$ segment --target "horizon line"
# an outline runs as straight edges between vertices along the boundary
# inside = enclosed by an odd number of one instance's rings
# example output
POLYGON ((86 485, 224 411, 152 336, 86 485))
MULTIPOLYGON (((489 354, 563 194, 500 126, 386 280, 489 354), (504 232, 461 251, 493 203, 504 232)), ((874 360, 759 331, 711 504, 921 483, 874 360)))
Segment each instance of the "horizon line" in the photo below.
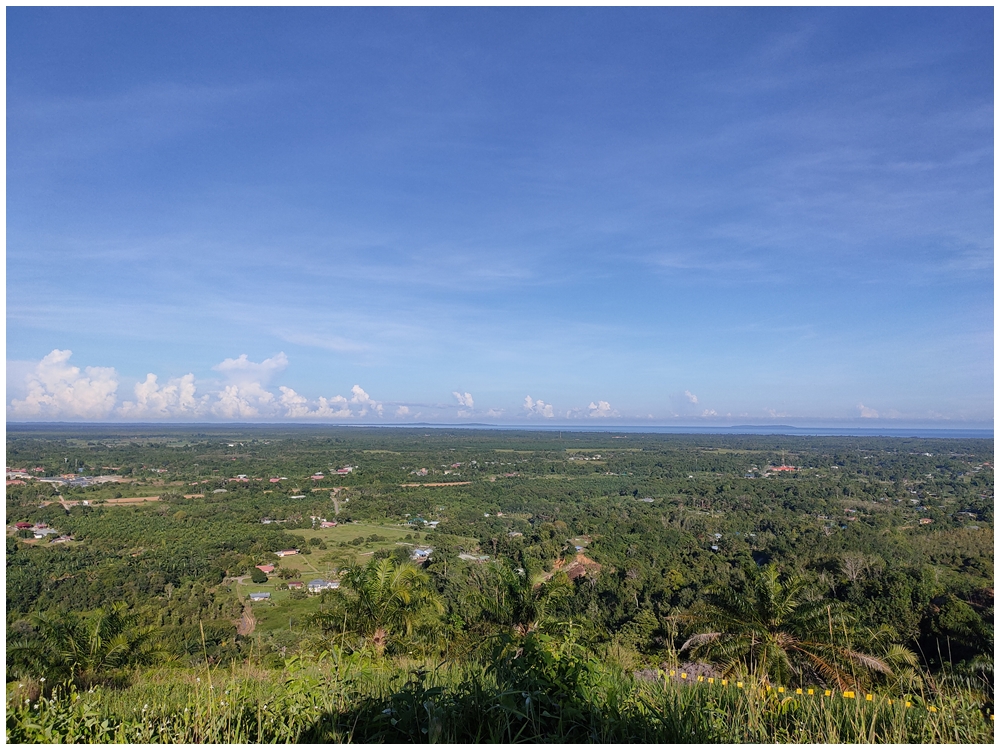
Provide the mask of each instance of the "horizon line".
POLYGON ((347 423, 290 421, 268 422, 182 422, 165 421, 147 422, 80 422, 58 421, 30 422, 5 422, 8 428, 30 427, 123 428, 137 427, 146 428, 277 428, 374 428, 379 429, 434 428, 528 430, 557 430, 570 432, 579 431, 583 432, 628 430, 632 431, 689 430, 700 432, 715 430, 783 430, 800 431, 823 430, 857 430, 862 432, 919 430, 933 432, 994 432, 994 424, 973 422, 951 423, 911 423, 891 425, 880 420, 879 424, 861 424, 855 423, 794 425, 783 423, 705 424, 591 424, 531 423, 523 424, 466 422, 458 423, 432 422, 347 423))

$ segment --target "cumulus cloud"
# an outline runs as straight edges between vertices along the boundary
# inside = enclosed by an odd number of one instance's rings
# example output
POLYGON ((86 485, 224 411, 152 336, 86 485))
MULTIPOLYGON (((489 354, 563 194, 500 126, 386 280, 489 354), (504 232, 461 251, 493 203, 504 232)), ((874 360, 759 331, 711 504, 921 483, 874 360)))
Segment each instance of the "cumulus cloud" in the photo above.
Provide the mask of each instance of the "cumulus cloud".
POLYGON ((395 411, 396 416, 402 417, 406 417, 410 412, 409 407, 404 405, 397 408, 396 413, 395 411))
POLYGON ((698 397, 689 390, 685 390, 684 394, 687 400, 692 404, 698 404, 698 397))
POLYGON ((308 406, 308 399, 295 392, 294 390, 285 386, 280 386, 279 389, 282 395, 278 399, 279 404, 286 409, 285 416, 290 418, 303 417, 311 416, 311 411, 308 406))
POLYGON ((281 395, 278 400, 278 404, 285 409, 284 418, 348 418, 353 416, 347 399, 340 395, 331 398, 319 397, 315 403, 315 408, 311 408, 309 400, 292 389, 285 386, 280 386, 281 395))
POLYGON ((866 407, 863 403, 859 403, 857 407, 862 418, 879 418, 879 412, 872 408, 866 407))
POLYGON ((366 415, 369 409, 374 410, 380 417, 383 412, 383 405, 372 398, 357 384, 352 387, 352 394, 351 403, 353 403, 361 405, 361 409, 358 415, 362 417, 366 415))
POLYGON ((125 401, 116 411, 125 418, 164 418, 198 416, 203 413, 208 397, 204 396, 200 397, 196 396, 196 388, 194 375, 190 373, 180 378, 171 379, 164 385, 159 384, 157 376, 148 372, 145 381, 136 384, 134 388, 135 401, 125 401))
POLYGON ((118 382, 116 371, 108 367, 87 367, 82 375, 79 368, 68 364, 72 351, 54 349, 39 362, 27 377, 27 393, 24 399, 13 399, 10 403, 10 415, 14 417, 69 418, 102 418, 108 415, 115 405, 118 382))
POLYGON ((701 416, 704 417, 717 416, 717 414, 716 410, 712 409, 705 409, 702 414, 701 416))
POLYGON ((456 391, 452 394, 457 400, 460 406, 470 409, 474 408, 474 402, 472 394, 467 392, 461 393, 456 391))
POLYGON ((265 384, 271 381, 276 374, 284 370, 288 364, 288 359, 284 352, 280 352, 276 355, 266 359, 259 363, 250 361, 245 353, 236 358, 228 358, 216 365, 212 369, 221 373, 231 382, 238 383, 252 383, 265 384))
POLYGON ((242 419, 270 415, 277 405, 274 395, 268 391, 258 382, 228 385, 217 395, 217 401, 211 406, 211 411, 214 415, 226 419, 242 419))
POLYGON ((502 409, 491 408, 487 410, 486 415, 489 417, 499 417, 503 414, 504 410, 502 409))
POLYGON ((534 400, 528 394, 524 401, 524 409, 530 414, 536 414, 546 418, 552 418, 554 415, 553 406, 550 404, 546 404, 542 399, 534 400))
POLYGON ((329 418, 347 418, 353 416, 347 399, 340 394, 328 400, 324 397, 319 397, 317 401, 317 408, 315 416, 329 418))
POLYGON ((592 418, 602 418, 615 417, 619 416, 619 413, 611 408, 609 402, 605 401, 592 402, 588 406, 589 412, 588 416, 592 418))

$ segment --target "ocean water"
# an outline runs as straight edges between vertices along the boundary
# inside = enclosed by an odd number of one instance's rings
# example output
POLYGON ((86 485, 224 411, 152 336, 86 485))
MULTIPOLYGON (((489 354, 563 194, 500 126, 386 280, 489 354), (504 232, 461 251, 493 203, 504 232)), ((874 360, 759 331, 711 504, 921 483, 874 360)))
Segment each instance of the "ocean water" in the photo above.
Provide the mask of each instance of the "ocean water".
POLYGON ((618 434, 704 434, 816 436, 878 437, 961 439, 993 439, 994 431, 990 428, 980 428, 870 427, 801 427, 785 425, 688 426, 551 425, 427 424, 397 426, 408 427, 455 429, 481 429, 562 432, 588 432, 618 434))
POLYGON ((355 424, 281 422, 263 423, 60 423, 51 422, 25 423, 7 422, 8 433, 60 432, 65 433, 107 432, 118 433, 125 431, 179 433, 203 430, 233 430, 277 429, 306 431, 327 428, 380 429, 450 429, 563 432, 571 433, 712 435, 764 435, 923 438, 956 439, 994 439, 993 428, 966 428, 855 426, 824 427, 783 425, 708 425, 688 426, 678 425, 526 424, 508 425, 481 423, 411 423, 355 424))

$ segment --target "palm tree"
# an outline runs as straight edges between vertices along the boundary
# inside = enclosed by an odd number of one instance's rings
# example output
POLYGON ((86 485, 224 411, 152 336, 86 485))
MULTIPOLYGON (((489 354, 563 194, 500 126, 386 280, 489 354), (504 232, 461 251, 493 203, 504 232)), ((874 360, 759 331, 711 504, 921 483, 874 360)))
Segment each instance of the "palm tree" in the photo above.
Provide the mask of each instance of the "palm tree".
POLYGON ((29 620, 35 631, 28 638, 11 645, 8 651, 8 663, 13 664, 13 671, 23 676, 43 676, 50 681, 69 680, 79 687, 90 687, 127 668, 150 664, 163 655, 156 627, 140 625, 140 614, 129 610, 125 602, 116 602, 106 609, 95 610, 89 617, 81 618, 74 615, 61 616, 46 614, 35 614, 29 620))
POLYGON ((490 566, 486 575, 481 578, 479 590, 472 593, 467 597, 470 602, 480 607, 490 621, 510 629, 518 635, 523 636, 537 629, 546 616, 550 604, 557 599, 569 595, 571 587, 564 573, 558 573, 549 580, 537 584, 533 583, 530 571, 526 568, 512 569, 501 563, 495 563, 490 566))
POLYGON ((818 678, 827 684, 842 689, 858 685, 872 673, 891 674, 892 670, 886 660, 861 652, 852 646, 849 620, 836 603, 806 597, 806 583, 796 576, 781 580, 775 567, 770 565, 762 569, 750 568, 745 591, 719 587, 708 594, 703 606, 687 618, 693 627, 702 631, 689 639, 682 648, 696 658, 703 657, 721 666, 724 676, 750 674, 760 680, 789 684, 818 678))
POLYGON ((332 607, 317 614, 314 619, 324 630, 357 635, 380 656, 393 641, 403 636, 410 636, 418 625, 429 622, 433 616, 442 613, 444 609, 439 597, 431 587, 428 574, 409 563, 396 563, 390 559, 371 560, 366 566, 351 566, 341 577, 342 587, 335 592, 332 607))

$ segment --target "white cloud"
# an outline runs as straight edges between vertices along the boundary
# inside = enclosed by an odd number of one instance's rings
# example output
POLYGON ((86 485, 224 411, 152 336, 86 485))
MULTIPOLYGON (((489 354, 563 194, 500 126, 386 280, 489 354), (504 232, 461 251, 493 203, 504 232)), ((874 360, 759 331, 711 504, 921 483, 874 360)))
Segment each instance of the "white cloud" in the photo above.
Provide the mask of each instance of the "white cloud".
POLYGON ((259 363, 251 362, 246 354, 242 354, 236 359, 228 358, 216 365, 212 369, 224 374, 230 382, 239 383, 251 383, 266 384, 278 373, 284 370, 288 364, 288 359, 284 352, 279 352, 278 354, 259 363))
POLYGON ((197 416, 203 413, 208 396, 197 397, 194 375, 190 373, 182 377, 169 380, 166 384, 161 386, 156 375, 148 372, 145 381, 136 384, 134 388, 135 401, 125 401, 116 411, 125 418, 138 418, 159 417, 163 418, 193 416, 197 416))
POLYGON ((351 418, 353 414, 345 397, 339 395, 329 399, 322 397, 317 398, 315 409, 311 408, 308 399, 287 386, 279 386, 282 395, 277 402, 286 409, 284 416, 288 418, 351 418))
POLYGON ((503 414, 504 410, 502 409, 491 408, 487 410, 486 415, 489 417, 499 417, 503 414))
POLYGON ((463 394, 456 391, 452 394, 458 401, 459 405, 470 409, 474 408, 474 402, 472 394, 467 392, 463 394))
POLYGON ((298 394, 292 389, 285 386, 279 386, 282 395, 279 398, 279 404, 286 409, 285 416, 291 418, 311 416, 311 412, 308 406, 308 399, 298 394))
POLYGON ((866 407, 863 403, 859 403, 857 407, 862 418, 879 418, 879 412, 872 408, 866 407))
POLYGON ((238 419, 264 416, 272 413, 277 404, 274 395, 268 391, 258 382, 228 385, 217 395, 217 401, 212 405, 211 410, 214 415, 227 419, 238 419))
POLYGON ((361 410, 358 415, 362 417, 366 415, 369 409, 373 410, 381 417, 383 410, 383 405, 379 402, 372 399, 360 386, 356 384, 352 388, 352 394, 351 403, 361 404, 361 410))
POLYGON ((346 398, 340 395, 338 395, 328 400, 324 397, 318 397, 316 416, 330 418, 347 418, 353 416, 346 398))
POLYGON ((702 414, 701 417, 717 416, 717 414, 716 410, 712 409, 705 409, 702 414))
POLYGON ((694 404, 698 404, 698 397, 689 390, 685 390, 684 394, 686 398, 690 403, 694 404))
POLYGON ((546 404, 542 399, 534 400, 528 394, 524 401, 524 409, 530 414, 537 414, 546 418, 552 418, 554 415, 552 404, 546 404))
POLYGON ((36 417, 51 418, 60 417, 103 418, 114 408, 118 383, 116 370, 106 367, 85 367, 86 376, 82 376, 79 368, 68 364, 72 351, 54 349, 39 362, 27 378, 27 394, 23 400, 13 399, 10 403, 10 415, 16 417, 36 417))
POLYGON ((619 416, 619 412, 613 410, 608 401, 599 401, 595 403, 593 401, 588 405, 589 413, 588 417, 595 418, 602 418, 615 417, 619 416))
POLYGON ((405 417, 410 413, 409 407, 404 405, 397 408, 396 412, 396 416, 405 417))

